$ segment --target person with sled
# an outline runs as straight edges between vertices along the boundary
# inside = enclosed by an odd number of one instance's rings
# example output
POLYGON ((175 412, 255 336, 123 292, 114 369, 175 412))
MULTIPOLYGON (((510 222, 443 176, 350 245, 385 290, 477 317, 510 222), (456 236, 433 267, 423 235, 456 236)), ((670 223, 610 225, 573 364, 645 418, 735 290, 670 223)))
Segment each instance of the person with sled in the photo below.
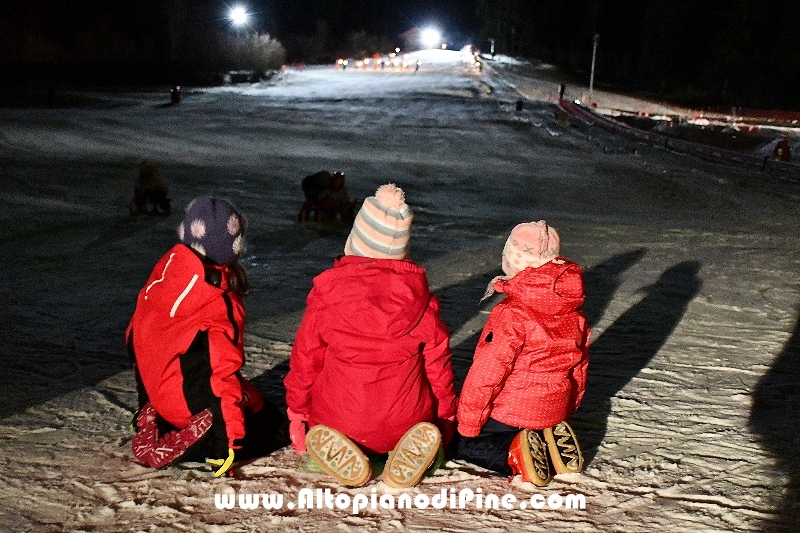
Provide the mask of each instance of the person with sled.
POLYGON ((576 263, 560 256, 560 241, 557 232, 544 221, 519 224, 512 231, 502 252, 502 269, 506 275, 493 278, 483 299, 499 291, 507 296, 492 309, 476 347, 472 364, 462 387, 457 416, 460 438, 454 455, 458 458, 507 476, 521 474, 523 480, 543 487, 551 481, 553 473, 581 472, 583 465, 583 457, 576 436, 567 421, 579 406, 584 393, 588 364, 589 328, 581 307, 585 297, 582 270, 576 263))
POLYGON ((305 200, 298 214, 298 222, 302 223, 310 221, 319 222, 334 222, 338 220, 348 223, 353 222, 356 202, 350 199, 345 183, 345 177, 343 173, 338 171, 332 174, 324 170, 305 177, 301 184, 305 196, 305 200))
POLYGON ((129 210, 132 215, 148 213, 169 215, 171 212, 171 199, 168 198, 168 189, 155 166, 147 161, 143 161, 140 166, 139 177, 134 190, 134 195, 129 203, 129 210))
POLYGON ((318 221, 325 222, 334 222, 340 220, 346 223, 353 223, 355 214, 354 212, 356 202, 350 199, 345 183, 345 177, 343 173, 336 171, 331 178, 330 185, 318 195, 318 200, 317 211, 322 215, 318 217, 318 221))
POLYGON ((787 136, 784 136, 776 145, 773 151, 773 159, 778 161, 787 162, 791 162, 791 148, 787 136))
POLYGON ((440 320, 438 298, 430 292, 425 271, 408 258, 408 252, 412 214, 401 189, 390 183, 379 188, 374 196, 367 198, 356 216, 342 256, 334 261, 334 266, 315 277, 289 360, 290 370, 284 380, 292 446, 297 451, 307 451, 317 465, 344 486, 361 486, 373 477, 369 456, 379 461, 389 453, 382 475, 384 482, 393 487, 413 487, 441 455, 455 431, 454 420, 457 404, 447 326, 440 320))
POLYGON ((245 315, 242 297, 250 291, 247 276, 238 259, 244 248, 245 218, 227 201, 209 196, 200 196, 190 203, 178 231, 180 241, 157 262, 145 285, 139 293, 134 313, 126 332, 127 349, 134 365, 139 407, 134 423, 136 432, 132 441, 133 454, 140 463, 159 469, 180 460, 207 461, 213 468, 216 477, 226 473, 235 461, 259 457, 288 444, 288 423, 278 409, 264 400, 261 394, 240 372, 244 363, 243 334, 245 315))
POLYGON ((298 214, 298 222, 301 223, 311 221, 319 222, 325 214, 320 205, 321 199, 326 193, 330 186, 332 181, 332 175, 327 171, 324 170, 307 176, 302 180, 301 185, 305 198, 304 203, 302 204, 298 214))

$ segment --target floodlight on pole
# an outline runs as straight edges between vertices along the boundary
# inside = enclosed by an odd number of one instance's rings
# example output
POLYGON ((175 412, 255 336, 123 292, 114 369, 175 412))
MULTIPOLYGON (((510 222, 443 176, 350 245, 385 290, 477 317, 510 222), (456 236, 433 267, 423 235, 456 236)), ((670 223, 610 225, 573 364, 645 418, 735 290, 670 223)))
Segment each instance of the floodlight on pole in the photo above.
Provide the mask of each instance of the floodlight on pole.
POLYGON ((429 28, 421 31, 421 40, 423 45, 427 48, 435 48, 439 46, 441 42, 441 35, 439 31, 433 28, 429 28))
POLYGON ((234 26, 242 26, 247 24, 249 18, 249 14, 245 8, 241 6, 235 6, 231 8, 229 14, 229 18, 234 26))

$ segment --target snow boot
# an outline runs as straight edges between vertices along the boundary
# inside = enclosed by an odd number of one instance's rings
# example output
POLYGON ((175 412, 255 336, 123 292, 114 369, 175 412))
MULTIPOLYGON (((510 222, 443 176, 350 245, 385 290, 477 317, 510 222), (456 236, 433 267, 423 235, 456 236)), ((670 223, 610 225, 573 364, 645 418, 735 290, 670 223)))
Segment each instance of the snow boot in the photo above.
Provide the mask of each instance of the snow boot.
POLYGON ((308 453, 317 465, 325 472, 333 477, 340 483, 346 486, 356 487, 364 485, 371 478, 371 468, 370 463, 366 456, 353 441, 335 429, 322 425, 316 425, 311 427, 306 435, 305 442, 308 453))
POLYGON ((544 439, 541 431, 525 429, 516 435, 510 444, 508 455, 508 463, 514 474, 521 474, 523 481, 532 483, 537 486, 545 486, 549 484, 552 478, 547 449, 547 444, 544 439))
POLYGON ((551 428, 547 428, 543 430, 544 437, 546 441, 550 457, 556 474, 569 473, 577 473, 582 471, 584 460, 577 439, 574 432, 567 422, 564 421, 551 428))
POLYGON ((438 429, 434 424, 427 422, 419 422, 405 433, 389 456, 384 469, 383 478, 387 485, 397 488, 405 488, 415 486, 437 458, 441 445, 441 435, 438 429))
POLYGON ((189 422, 185 428, 168 432, 161 436, 157 422, 158 414, 149 402, 139 411, 136 421, 137 431, 132 440, 132 448, 133 454, 137 461, 147 466, 158 469, 166 467, 174 463, 187 454, 191 447, 203 438, 212 426, 213 415, 209 409, 204 410, 190 418, 189 422))

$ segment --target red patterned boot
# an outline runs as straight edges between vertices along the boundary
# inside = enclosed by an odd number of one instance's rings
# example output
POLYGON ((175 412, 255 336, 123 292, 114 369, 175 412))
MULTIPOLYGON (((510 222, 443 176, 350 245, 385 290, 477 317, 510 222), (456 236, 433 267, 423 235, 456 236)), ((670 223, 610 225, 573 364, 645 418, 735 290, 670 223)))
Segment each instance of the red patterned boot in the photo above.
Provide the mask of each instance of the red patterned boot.
POLYGON ((177 461, 208 432, 212 424, 212 412, 207 409, 193 416, 185 428, 160 435, 157 420, 158 414, 149 402, 139 411, 136 422, 137 431, 132 440, 132 451, 138 462, 153 468, 163 468, 177 461))

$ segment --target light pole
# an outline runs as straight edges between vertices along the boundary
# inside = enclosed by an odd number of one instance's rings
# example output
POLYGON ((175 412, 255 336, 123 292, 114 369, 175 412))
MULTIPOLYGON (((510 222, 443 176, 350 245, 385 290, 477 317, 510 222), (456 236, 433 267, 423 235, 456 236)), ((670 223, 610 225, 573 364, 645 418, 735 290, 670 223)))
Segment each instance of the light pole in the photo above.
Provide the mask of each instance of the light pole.
POLYGON ((595 34, 593 40, 593 47, 591 67, 590 80, 589 88, 590 98, 592 97, 593 93, 594 77, 595 69, 596 53, 599 40, 600 36, 599 34, 595 34))
POLYGON ((236 31, 237 40, 241 38, 242 29, 249 23, 250 15, 246 8, 240 5, 236 5, 230 9, 228 17, 236 31))
MULTIPOLYGON (((235 38, 233 42, 232 52, 233 62, 237 70, 242 69, 247 62, 245 50, 246 47, 245 42, 242 38, 242 30, 248 26, 250 14, 244 6, 240 5, 235 5, 228 11, 228 17, 231 24, 235 31, 235 38)), ((237 81, 239 75, 237 73, 237 81)))

